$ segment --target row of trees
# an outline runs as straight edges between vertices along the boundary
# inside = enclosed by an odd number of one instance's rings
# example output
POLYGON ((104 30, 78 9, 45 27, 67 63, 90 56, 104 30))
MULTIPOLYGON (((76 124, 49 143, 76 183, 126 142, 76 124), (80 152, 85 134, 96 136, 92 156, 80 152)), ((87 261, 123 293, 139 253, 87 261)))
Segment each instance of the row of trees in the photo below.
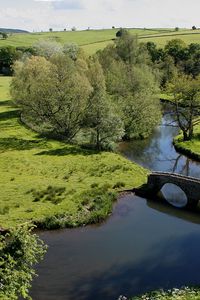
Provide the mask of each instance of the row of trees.
POLYGON ((146 45, 147 49, 151 58, 151 61, 155 69, 157 69, 161 77, 161 89, 166 93, 172 95, 172 102, 177 123, 183 134, 183 140, 191 140, 194 133, 194 126, 200 123, 200 51, 200 45, 193 43, 187 46, 181 39, 175 39, 168 42, 164 48, 158 48, 155 43, 149 42, 146 45))
POLYGON ((137 38, 131 35, 125 30, 121 30, 119 35, 114 44, 108 46, 93 57, 87 58, 76 44, 67 44, 63 46, 55 42, 47 41, 40 41, 34 45, 34 51, 25 53, 15 68, 15 78, 12 84, 12 94, 22 111, 23 120, 33 128, 41 133, 48 134, 71 141, 77 139, 77 136, 87 137, 87 141, 99 149, 108 147, 115 141, 122 138, 128 139, 148 136, 160 119, 160 110, 158 100, 159 87, 166 92, 174 95, 174 108, 179 126, 183 132, 184 139, 191 139, 193 135, 193 127, 198 123, 199 107, 199 92, 198 88, 200 68, 199 62, 200 46, 196 44, 185 45, 183 41, 176 39, 168 42, 163 50, 151 42, 144 44, 138 42, 137 38))
POLYGON ((40 42, 35 49, 39 55, 18 62, 15 66, 15 77, 13 78, 11 91, 16 103, 20 108, 22 113, 22 119, 30 126, 39 132, 61 138, 71 142, 81 135, 87 137, 87 141, 98 149, 110 148, 114 142, 122 138, 127 139, 135 137, 144 137, 150 134, 160 118, 160 111, 158 97, 156 97, 158 90, 158 83, 157 78, 146 59, 147 51, 142 49, 135 38, 126 33, 116 41, 115 45, 108 47, 93 57, 87 58, 81 50, 73 44, 62 47, 58 44, 46 42, 40 42))

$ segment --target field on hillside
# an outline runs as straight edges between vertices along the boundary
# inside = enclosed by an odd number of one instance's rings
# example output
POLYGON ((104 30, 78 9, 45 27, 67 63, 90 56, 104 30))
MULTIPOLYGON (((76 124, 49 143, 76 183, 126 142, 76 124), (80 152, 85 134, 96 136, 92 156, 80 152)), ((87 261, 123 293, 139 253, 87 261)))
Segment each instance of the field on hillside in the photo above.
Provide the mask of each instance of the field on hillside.
MULTIPOLYGON (((104 30, 91 30, 79 31, 71 32, 73 31, 59 32, 47 32, 24 34, 13 34, 9 36, 7 40, 0 40, 0 47, 9 45, 14 46, 31 46, 39 40, 50 39, 48 40, 56 41, 62 44, 66 43, 70 43, 74 42, 84 48, 85 51, 89 54, 95 53, 98 49, 103 49, 107 44, 112 43, 118 29, 106 29, 104 30)), ((156 43, 162 47, 171 39, 175 38, 179 38, 183 40, 187 43, 200 43, 200 30, 191 30, 181 29, 177 32, 173 29, 128 29, 132 34, 136 34, 140 40, 145 42, 152 41, 156 43)))
MULTIPOLYGON (((25 34, 13 34, 9 36, 7 40, 0 40, 0 46, 8 45, 17 46, 31 46, 36 42, 41 39, 48 39, 56 41, 61 43, 61 44, 73 42, 79 45, 85 45, 98 42, 103 42, 112 40, 115 36, 118 29, 107 29, 103 30, 91 30, 79 31, 71 32, 73 31, 59 32, 45 32, 25 34)), ((143 35, 149 35, 169 32, 172 30, 168 29, 131 29, 129 30, 132 34, 143 35)))
POLYGON ((36 133, 30 130, 21 124, 19 118, 19 112, 13 107, 8 90, 9 84, 11 79, 7 77, 0 77, 0 188, 1 192, 0 203, 0 227, 7 228, 28 221, 33 221, 41 227, 50 228, 69 226, 76 226, 93 222, 97 222, 110 214, 112 207, 113 200, 116 199, 117 191, 132 188, 140 185, 146 181, 146 177, 147 171, 117 154, 105 152, 100 153, 82 149, 79 147, 39 137, 36 133))

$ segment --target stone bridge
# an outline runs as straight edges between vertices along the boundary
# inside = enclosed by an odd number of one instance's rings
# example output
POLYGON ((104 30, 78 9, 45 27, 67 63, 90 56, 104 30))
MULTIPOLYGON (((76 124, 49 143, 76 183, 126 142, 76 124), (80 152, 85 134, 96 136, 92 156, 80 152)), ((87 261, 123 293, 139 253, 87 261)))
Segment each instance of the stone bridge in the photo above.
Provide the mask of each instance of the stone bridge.
POLYGON ((146 191, 149 196, 155 196, 162 188, 165 184, 170 183, 175 185, 182 189, 182 191, 186 194, 188 202, 188 206, 192 206, 197 205, 199 200, 200 200, 200 179, 192 177, 185 176, 178 174, 174 173, 158 172, 153 172, 148 176, 148 180, 147 184, 145 188, 146 191))

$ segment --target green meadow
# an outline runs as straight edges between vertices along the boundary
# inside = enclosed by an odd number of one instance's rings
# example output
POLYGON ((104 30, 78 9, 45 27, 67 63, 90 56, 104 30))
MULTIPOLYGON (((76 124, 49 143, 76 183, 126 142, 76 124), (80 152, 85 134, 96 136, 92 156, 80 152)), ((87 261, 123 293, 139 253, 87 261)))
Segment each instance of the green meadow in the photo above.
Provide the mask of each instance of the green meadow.
MULTIPOLYGON (((74 31, 76 32, 69 31, 51 32, 29 33, 20 33, 9 35, 8 39, 5 40, 1 39, 0 42, 0 46, 13 46, 18 47, 27 46, 31 46, 38 41, 41 40, 47 39, 58 42, 62 44, 67 43, 75 43, 82 47, 88 54, 93 54, 98 50, 103 48, 110 43, 113 43, 113 39, 116 37, 116 33, 119 29, 106 29, 102 30, 92 30, 74 31)), ((155 42, 159 46, 163 47, 168 41, 175 38, 179 38, 186 42, 187 44, 192 43, 200 43, 200 30, 196 30, 180 29, 178 32, 173 29, 167 28, 169 29, 141 29, 129 29, 130 32, 138 36, 139 40, 146 42, 149 41, 155 42)))
POLYGON ((130 162, 118 154, 107 152, 96 152, 80 148, 80 147, 42 138, 36 133, 25 127, 20 121, 19 112, 14 106, 10 98, 9 91, 9 84, 12 78, 6 77, 0 77, 0 188, 1 192, 0 203, 0 227, 7 228, 26 222, 34 222, 38 227, 43 228, 71 227, 91 223, 98 222, 105 218, 111 213, 113 201, 116 200, 119 191, 133 188, 142 185, 146 180, 147 171, 135 164, 130 162))

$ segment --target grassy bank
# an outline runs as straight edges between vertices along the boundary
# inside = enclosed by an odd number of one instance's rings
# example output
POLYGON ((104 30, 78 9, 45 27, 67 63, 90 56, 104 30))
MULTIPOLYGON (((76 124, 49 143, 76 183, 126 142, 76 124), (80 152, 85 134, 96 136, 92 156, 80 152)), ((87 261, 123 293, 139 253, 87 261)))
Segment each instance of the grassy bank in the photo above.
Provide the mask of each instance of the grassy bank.
POLYGON ((199 300, 200 298, 200 292, 199 288, 191 288, 185 287, 187 288, 169 290, 169 291, 166 292, 162 291, 155 291, 157 292, 148 293, 139 297, 134 297, 129 300, 199 300))
POLYGON ((177 151, 178 151, 188 156, 189 157, 194 159, 200 161, 200 125, 199 125, 195 127, 194 132, 194 136, 192 140, 190 141, 183 141, 182 135, 178 135, 174 140, 174 145, 177 151))
POLYGON ((1 179, 0 184, 1 195, 0 200, 0 227, 7 228, 28 221, 34 221, 39 227, 52 228, 68 226, 75 226, 99 221, 109 215, 112 209, 112 204, 115 199, 119 191, 136 187, 145 182, 147 171, 137 165, 130 162, 117 154, 106 152, 99 153, 92 151, 82 149, 76 146, 66 144, 61 142, 45 139, 40 137, 34 132, 23 126, 19 120, 19 113, 13 106, 9 96, 8 89, 10 78, 6 77, 0 77, 0 175, 1 179))

